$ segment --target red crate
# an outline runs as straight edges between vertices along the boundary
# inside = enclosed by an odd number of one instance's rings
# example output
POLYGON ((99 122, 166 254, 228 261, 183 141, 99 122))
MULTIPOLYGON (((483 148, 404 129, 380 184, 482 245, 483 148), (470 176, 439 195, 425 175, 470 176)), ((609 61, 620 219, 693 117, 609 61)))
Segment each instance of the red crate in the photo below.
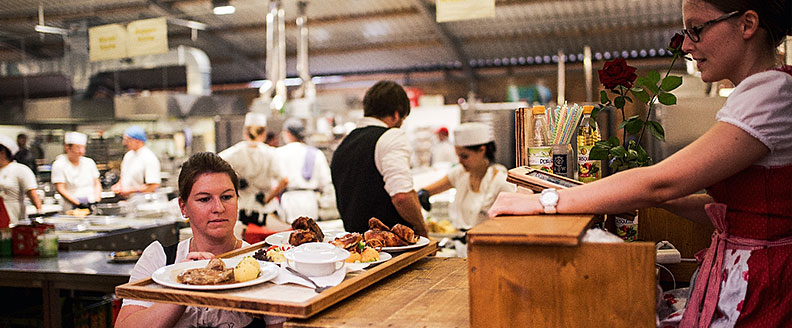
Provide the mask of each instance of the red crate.
POLYGON ((54 230, 56 226, 49 224, 37 224, 33 225, 20 225, 12 228, 13 250, 13 256, 39 256, 39 241, 38 236, 46 233, 50 230, 54 230))

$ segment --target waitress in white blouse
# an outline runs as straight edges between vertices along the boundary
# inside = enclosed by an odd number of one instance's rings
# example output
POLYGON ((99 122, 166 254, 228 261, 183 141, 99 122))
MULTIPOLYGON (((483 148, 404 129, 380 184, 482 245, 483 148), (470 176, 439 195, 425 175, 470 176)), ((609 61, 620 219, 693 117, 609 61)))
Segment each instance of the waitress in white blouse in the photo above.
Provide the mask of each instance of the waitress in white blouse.
POLYGON ((487 219, 487 212, 499 193, 503 191, 515 191, 515 185, 506 182, 507 172, 506 166, 494 162, 494 156, 496 149, 492 128, 486 124, 475 122, 471 123, 463 123, 454 130, 454 140, 455 150, 459 160, 459 165, 452 167, 446 176, 422 189, 417 193, 424 209, 429 210, 431 206, 428 200, 429 196, 441 193, 452 188, 456 188, 455 198, 449 209, 450 221, 455 228, 462 230, 467 230, 487 219))

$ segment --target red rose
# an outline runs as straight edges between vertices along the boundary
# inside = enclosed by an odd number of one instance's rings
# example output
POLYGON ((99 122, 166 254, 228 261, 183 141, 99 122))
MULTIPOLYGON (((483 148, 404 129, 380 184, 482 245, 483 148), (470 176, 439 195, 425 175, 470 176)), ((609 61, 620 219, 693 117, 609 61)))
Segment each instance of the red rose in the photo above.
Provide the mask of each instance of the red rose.
POLYGON ((636 69, 635 67, 628 66, 624 58, 619 58, 612 61, 608 61, 604 64, 603 69, 598 71, 600 82, 608 89, 613 89, 620 85, 630 89, 637 77, 635 73, 636 69))
POLYGON ((684 35, 680 33, 676 33, 672 38, 668 46, 669 50, 675 53, 682 52, 681 48, 684 40, 685 39, 684 35))

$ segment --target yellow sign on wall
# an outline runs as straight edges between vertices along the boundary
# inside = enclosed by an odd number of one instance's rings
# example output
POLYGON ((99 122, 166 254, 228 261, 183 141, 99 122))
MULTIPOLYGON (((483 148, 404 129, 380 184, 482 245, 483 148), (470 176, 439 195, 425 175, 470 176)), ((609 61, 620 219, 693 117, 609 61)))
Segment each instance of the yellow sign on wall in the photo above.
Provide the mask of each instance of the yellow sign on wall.
POLYGON ((95 27, 89 29, 89 55, 90 61, 98 61, 102 60, 123 58, 127 56, 126 46, 128 41, 126 39, 127 31, 124 26, 117 24, 110 24, 101 26, 95 27))
POLYGON ((436 22, 443 22, 463 20, 483 18, 490 18, 495 17, 495 0, 436 0, 436 22))
POLYGON ((128 57, 164 53, 168 52, 167 29, 167 23, 165 17, 134 21, 128 24, 127 29, 127 53, 128 57))

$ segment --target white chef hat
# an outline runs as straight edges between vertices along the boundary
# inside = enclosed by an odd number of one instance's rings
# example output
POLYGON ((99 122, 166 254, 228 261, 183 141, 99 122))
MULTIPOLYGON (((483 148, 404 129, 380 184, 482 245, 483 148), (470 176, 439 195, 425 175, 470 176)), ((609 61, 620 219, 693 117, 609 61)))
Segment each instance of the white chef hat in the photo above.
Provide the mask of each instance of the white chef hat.
POLYGON ((470 146, 486 144, 494 140, 494 134, 491 127, 487 124, 476 122, 469 123, 463 123, 454 129, 454 142, 455 146, 470 146))
POLYGON ((248 112, 245 117, 244 127, 245 126, 253 126, 266 127, 267 125, 267 118, 266 114, 262 113, 252 112, 248 112))
POLYGON ((72 144, 81 145, 85 146, 87 143, 87 137, 85 134, 78 132, 67 132, 64 136, 64 143, 67 144, 72 144))
POLYGON ((4 146, 5 147, 10 151, 12 156, 18 152, 19 148, 16 142, 10 138, 4 135, 0 135, 0 145, 4 146))

